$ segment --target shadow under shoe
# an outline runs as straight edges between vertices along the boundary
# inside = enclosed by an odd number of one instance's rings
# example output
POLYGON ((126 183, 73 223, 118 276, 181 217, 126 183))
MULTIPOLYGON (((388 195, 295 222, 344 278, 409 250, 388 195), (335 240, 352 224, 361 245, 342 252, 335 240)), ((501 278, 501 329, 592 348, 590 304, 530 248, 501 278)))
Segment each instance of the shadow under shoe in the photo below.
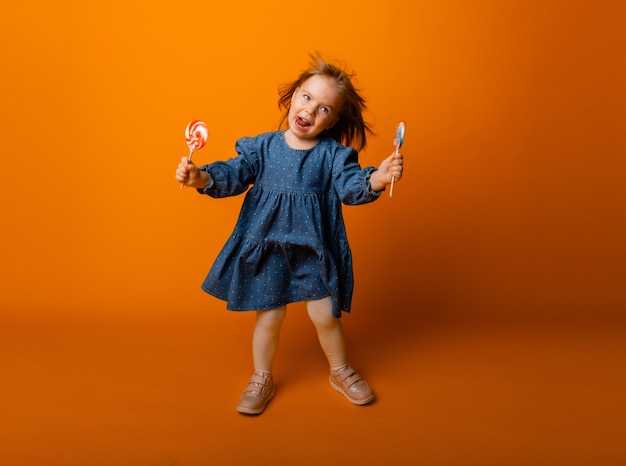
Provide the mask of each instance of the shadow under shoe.
POLYGON ((238 403, 237 410, 239 413, 252 415, 261 414, 264 410, 267 404, 275 396, 275 390, 272 375, 268 373, 259 371, 254 373, 250 379, 248 385, 244 391, 238 403))
POLYGON ((342 394, 352 403, 356 405, 364 405, 370 403, 375 399, 375 395, 372 389, 354 369, 349 366, 345 367, 336 371, 332 371, 329 377, 329 381, 332 388, 342 394))

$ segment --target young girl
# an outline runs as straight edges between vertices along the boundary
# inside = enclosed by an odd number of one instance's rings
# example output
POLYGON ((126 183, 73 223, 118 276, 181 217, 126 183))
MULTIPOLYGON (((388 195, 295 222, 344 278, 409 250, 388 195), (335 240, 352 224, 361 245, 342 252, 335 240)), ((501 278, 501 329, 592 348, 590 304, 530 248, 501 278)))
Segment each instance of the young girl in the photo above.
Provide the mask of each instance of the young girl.
POLYGON ((352 260, 341 210, 342 204, 355 205, 368 203, 378 199, 385 187, 402 176, 402 155, 390 155, 377 167, 360 168, 357 151, 366 147, 366 132, 372 133, 362 117, 365 103, 346 72, 317 56, 312 67, 302 73, 296 81, 280 89, 279 107, 285 110, 280 130, 238 140, 235 148, 238 155, 234 158, 197 167, 184 156, 176 171, 176 180, 214 198, 238 195, 247 191, 234 231, 221 251, 202 285, 204 291, 227 302, 227 309, 235 311, 256 310, 256 317, 252 345, 254 372, 237 406, 237 411, 246 414, 261 414, 275 393, 272 370, 287 304, 305 300, 307 312, 316 329, 320 344, 330 365, 329 385, 355 405, 365 405, 376 398, 369 385, 348 365, 341 313, 350 311, 353 286, 352 260))

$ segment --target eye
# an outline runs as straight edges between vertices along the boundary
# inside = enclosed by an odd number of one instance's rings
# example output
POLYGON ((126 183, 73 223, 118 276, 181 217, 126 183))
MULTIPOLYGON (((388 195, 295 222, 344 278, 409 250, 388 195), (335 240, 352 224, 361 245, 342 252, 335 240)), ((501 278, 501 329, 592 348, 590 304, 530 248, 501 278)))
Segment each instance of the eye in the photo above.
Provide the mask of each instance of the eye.
POLYGON ((327 114, 330 113, 330 109, 327 107, 322 107, 321 106, 320 111, 327 114))
POLYGON ((307 94, 303 94, 303 98, 308 101, 311 99, 309 95, 307 94))

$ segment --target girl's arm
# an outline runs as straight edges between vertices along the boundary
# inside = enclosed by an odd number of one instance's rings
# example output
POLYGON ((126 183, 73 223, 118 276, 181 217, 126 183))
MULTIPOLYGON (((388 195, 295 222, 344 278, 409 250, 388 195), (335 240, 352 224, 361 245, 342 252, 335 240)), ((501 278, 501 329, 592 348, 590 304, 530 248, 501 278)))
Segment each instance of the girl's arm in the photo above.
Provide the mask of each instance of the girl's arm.
POLYGON ((237 195, 246 191, 251 183, 253 183, 258 172, 259 161, 255 144, 251 138, 241 138, 236 144, 237 156, 224 161, 217 161, 198 167, 189 162, 187 158, 183 157, 176 172, 176 179, 186 186, 196 188, 200 193, 218 198, 237 195))

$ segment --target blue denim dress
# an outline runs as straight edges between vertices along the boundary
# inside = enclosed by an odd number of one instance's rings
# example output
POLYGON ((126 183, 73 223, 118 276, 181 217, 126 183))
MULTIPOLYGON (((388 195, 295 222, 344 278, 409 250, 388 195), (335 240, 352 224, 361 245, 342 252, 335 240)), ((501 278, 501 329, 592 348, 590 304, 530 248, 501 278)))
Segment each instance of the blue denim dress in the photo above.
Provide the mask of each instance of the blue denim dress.
POLYGON ((227 309, 237 311, 273 309, 294 302, 332 296, 333 316, 340 317, 342 311, 349 313, 354 283, 351 253, 347 238, 342 212, 342 203, 349 205, 365 204, 378 199, 381 193, 371 190, 369 179, 374 167, 360 168, 357 151, 325 138, 308 150, 291 149, 286 142, 283 131, 242 138, 236 142, 237 157, 199 167, 214 181, 198 192, 217 198, 246 193, 238 220, 231 235, 219 254, 202 285, 204 291, 227 302, 227 309))

